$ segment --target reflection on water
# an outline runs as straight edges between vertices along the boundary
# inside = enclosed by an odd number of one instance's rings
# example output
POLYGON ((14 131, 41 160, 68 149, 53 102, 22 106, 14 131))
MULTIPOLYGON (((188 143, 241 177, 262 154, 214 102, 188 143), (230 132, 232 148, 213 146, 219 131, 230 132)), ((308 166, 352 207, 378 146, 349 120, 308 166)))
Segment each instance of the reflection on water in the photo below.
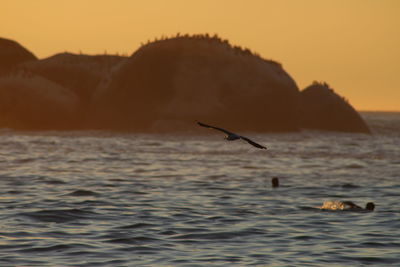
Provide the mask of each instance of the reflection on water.
POLYGON ((220 135, 198 136, 124 135, 90 132, 66 133, 20 133, 3 131, 0 140, 0 155, 1 219, 0 228, 1 266, 27 265, 32 266, 111 266, 168 265, 202 266, 226 265, 312 266, 365 265, 396 266, 400 260, 400 230, 398 200, 400 196, 400 137, 396 134, 363 135, 309 132, 290 134, 247 134, 269 147, 268 151, 261 151, 241 142, 228 143, 222 140, 220 135), (375 212, 326 212, 313 208, 322 204, 326 200, 351 200, 362 206, 372 200, 377 206, 375 212), (272 188, 270 179, 275 176, 280 177, 280 187, 272 188))

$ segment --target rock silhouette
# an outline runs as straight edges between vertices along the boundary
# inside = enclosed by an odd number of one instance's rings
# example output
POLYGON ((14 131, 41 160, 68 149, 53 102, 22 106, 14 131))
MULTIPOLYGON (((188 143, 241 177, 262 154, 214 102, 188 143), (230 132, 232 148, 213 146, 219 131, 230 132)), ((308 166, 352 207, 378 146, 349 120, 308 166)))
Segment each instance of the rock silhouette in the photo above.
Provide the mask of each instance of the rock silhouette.
POLYGON ((19 64, 24 62, 36 60, 36 56, 18 43, 12 40, 7 39, 3 38, 0 38, 0 75, 8 73, 14 70, 19 64))
POLYGON ((73 128, 76 124, 75 120, 79 117, 77 113, 78 103, 78 99, 74 93, 63 87, 40 76, 29 74, 30 75, 25 74, 16 74, 0 77, 0 128, 9 128, 21 130, 50 130, 69 129, 73 128))
POLYGON ((77 95, 84 105, 88 105, 94 92, 102 80, 108 78, 114 67, 123 61, 126 57, 107 55, 93 55, 95 56, 67 53, 62 53, 40 60, 25 63, 23 66, 26 71, 39 75, 72 91, 77 95))
POLYGON ((247 50, 232 46, 226 41, 217 38, 195 37, 179 37, 153 42, 142 47, 131 56, 112 77, 109 86, 94 99, 95 111, 93 118, 98 118, 97 125, 123 130, 156 131, 171 131, 191 128, 195 119, 209 121, 239 130, 256 131, 294 131, 299 129, 298 118, 299 91, 293 79, 282 69, 281 65, 273 61, 263 59, 247 50))
POLYGON ((302 109, 301 116, 301 123, 303 128, 334 131, 351 132, 370 133, 368 126, 358 113, 345 99, 334 92, 327 83, 322 83, 314 82, 313 84, 304 89, 301 93, 301 105, 302 109))
POLYGON ((341 97, 336 94, 325 84, 314 84, 300 93, 295 82, 279 63, 262 58, 248 49, 235 46, 215 35, 178 35, 153 41, 143 45, 129 57, 102 55, 91 56, 79 54, 63 53, 39 60, 30 52, 15 42, 7 39, 0 39, 0 59, 4 59, 0 64, 0 129, 4 127, 25 130, 64 130, 97 129, 142 132, 170 132, 196 130, 195 120, 205 121, 239 131, 277 132, 298 131, 303 128, 338 131, 357 132, 369 132, 368 127, 356 111, 341 97))

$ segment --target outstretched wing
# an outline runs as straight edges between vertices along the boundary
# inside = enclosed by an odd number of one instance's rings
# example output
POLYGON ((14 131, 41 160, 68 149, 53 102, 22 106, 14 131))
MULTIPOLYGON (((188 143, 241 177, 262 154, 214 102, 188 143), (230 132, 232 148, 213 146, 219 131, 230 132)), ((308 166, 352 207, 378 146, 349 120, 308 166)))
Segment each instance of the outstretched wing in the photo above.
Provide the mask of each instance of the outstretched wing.
POLYGON ((259 144, 253 141, 246 137, 242 136, 240 136, 240 138, 246 141, 250 144, 254 146, 255 147, 262 149, 267 149, 266 147, 259 144))
POLYGON ((221 128, 209 125, 199 122, 197 122, 198 124, 199 125, 203 127, 210 128, 221 131, 228 135, 231 135, 235 133, 233 133, 221 128))

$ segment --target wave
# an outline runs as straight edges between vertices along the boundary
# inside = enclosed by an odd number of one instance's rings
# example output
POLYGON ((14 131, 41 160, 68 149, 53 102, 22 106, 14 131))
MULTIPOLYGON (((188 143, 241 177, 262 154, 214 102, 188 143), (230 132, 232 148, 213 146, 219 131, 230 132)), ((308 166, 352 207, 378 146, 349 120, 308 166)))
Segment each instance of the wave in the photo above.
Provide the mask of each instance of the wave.
POLYGON ((39 253, 57 251, 65 251, 65 250, 73 248, 74 246, 62 244, 58 244, 60 245, 47 246, 43 247, 35 247, 26 249, 22 249, 19 251, 23 252, 34 253, 39 253))
POLYGON ((67 196, 97 196, 100 194, 95 192, 94 191, 86 190, 79 189, 67 194, 64 195, 67 196))
POLYGON ((173 239, 188 240, 219 240, 223 239, 223 240, 243 237, 254 236, 254 235, 258 236, 266 234, 266 231, 261 229, 254 228, 250 228, 248 229, 244 229, 237 231, 208 231, 204 233, 194 233, 182 234, 176 235, 172 237, 173 239))
POLYGON ((43 222, 48 222, 63 223, 72 221, 76 220, 89 219, 93 219, 95 215, 99 215, 94 212, 81 209, 61 209, 59 210, 42 210, 34 212, 29 212, 21 213, 18 215, 25 217, 38 221, 43 222))
POLYGON ((137 223, 133 224, 124 226, 117 227, 117 229, 132 229, 145 228, 158 226, 157 224, 143 223, 137 223))

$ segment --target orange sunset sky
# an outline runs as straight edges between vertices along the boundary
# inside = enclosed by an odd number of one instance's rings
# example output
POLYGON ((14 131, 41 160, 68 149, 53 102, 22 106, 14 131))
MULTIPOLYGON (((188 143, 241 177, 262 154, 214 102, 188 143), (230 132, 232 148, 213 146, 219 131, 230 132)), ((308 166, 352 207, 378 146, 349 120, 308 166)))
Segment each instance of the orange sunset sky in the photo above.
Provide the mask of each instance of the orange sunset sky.
POLYGON ((143 1, 129 0, 0 0, 0 37, 15 39, 41 59, 60 52, 67 52, 94 54, 108 52, 130 55, 143 43, 156 37, 171 36, 177 33, 216 33, 233 44, 248 48, 265 58, 279 61, 302 89, 314 81, 326 81, 341 95, 347 98, 357 110, 375 110, 400 111, 400 1, 394 0, 244 0, 149 0, 143 1))

